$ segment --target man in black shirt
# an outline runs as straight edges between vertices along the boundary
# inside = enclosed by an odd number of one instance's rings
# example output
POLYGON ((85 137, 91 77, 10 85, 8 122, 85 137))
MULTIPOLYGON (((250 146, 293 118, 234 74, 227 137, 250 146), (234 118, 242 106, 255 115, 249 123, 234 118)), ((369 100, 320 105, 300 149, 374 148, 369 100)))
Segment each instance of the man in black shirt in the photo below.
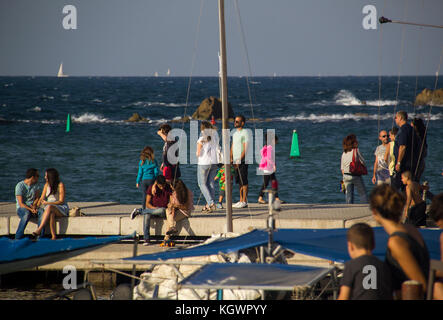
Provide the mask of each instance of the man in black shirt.
POLYGON ((364 223, 359 223, 354 225, 349 229, 347 234, 348 244, 348 251, 352 260, 346 262, 344 268, 343 276, 338 300, 392 300, 393 296, 392 292, 390 272, 387 265, 371 254, 375 246, 374 234, 372 228, 368 225, 364 223))
POLYGON ((399 129, 399 130, 395 138, 394 151, 394 155, 396 160, 395 169, 396 173, 394 181, 394 187, 398 190, 404 190, 404 186, 401 182, 401 174, 406 171, 410 171, 414 174, 412 180, 416 181, 415 172, 417 167, 418 157, 420 150, 421 141, 419 136, 414 131, 413 127, 407 122, 408 116, 405 111, 398 111, 395 116, 395 121, 399 129))

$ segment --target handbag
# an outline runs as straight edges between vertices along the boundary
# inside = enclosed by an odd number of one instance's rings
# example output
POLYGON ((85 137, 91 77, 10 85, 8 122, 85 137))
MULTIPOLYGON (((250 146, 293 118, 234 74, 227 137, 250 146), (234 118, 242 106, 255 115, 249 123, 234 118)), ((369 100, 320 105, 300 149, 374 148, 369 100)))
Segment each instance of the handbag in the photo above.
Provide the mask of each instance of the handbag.
POLYGON ((353 149, 353 154, 352 161, 350 164, 349 169, 351 174, 356 176, 367 175, 367 169, 363 163, 360 160, 357 154, 357 148, 353 149))

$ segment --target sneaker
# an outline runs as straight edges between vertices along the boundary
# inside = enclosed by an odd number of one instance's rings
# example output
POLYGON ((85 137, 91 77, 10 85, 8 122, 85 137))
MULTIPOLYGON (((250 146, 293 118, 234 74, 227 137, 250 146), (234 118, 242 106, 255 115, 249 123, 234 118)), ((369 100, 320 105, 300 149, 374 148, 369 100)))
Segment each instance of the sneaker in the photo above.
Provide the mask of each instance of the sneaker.
POLYGON ((140 209, 137 208, 133 208, 135 209, 131 212, 130 217, 132 221, 136 216, 140 214, 140 209))
POLYGON ((235 208, 240 208, 242 204, 242 202, 238 201, 240 202, 238 202, 235 204, 231 206, 235 208))
POLYGON ((242 205, 238 208, 247 208, 248 207, 248 203, 246 202, 242 202, 242 205))
POLYGON ((216 206, 217 209, 223 209, 223 207, 221 203, 217 203, 216 206))

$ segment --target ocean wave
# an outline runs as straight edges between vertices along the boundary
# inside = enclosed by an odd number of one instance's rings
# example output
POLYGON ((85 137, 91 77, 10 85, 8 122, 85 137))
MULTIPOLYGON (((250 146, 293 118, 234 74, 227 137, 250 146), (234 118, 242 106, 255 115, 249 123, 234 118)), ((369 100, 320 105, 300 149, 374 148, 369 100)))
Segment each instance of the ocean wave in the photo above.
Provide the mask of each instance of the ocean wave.
MULTIPOLYGON (((185 107, 186 105, 186 103, 173 103, 159 102, 141 101, 137 101, 132 103, 128 106, 138 106, 149 107, 153 106, 172 107, 185 107)), ((192 103, 188 103, 188 106, 192 104, 193 105, 192 103)))
POLYGON ((41 112, 42 109, 40 108, 42 107, 36 106, 33 108, 27 109, 27 111, 40 112, 41 112))
POLYGON ((341 89, 334 97, 336 104, 346 106, 353 106, 362 105, 363 103, 353 95, 350 91, 341 89))
MULTIPOLYGON (((331 105, 352 106, 365 106, 363 105, 372 106, 394 106, 398 104, 398 101, 392 100, 366 100, 368 101, 358 99, 354 94, 347 90, 342 89, 334 96, 333 100, 326 100, 324 99, 310 103, 310 105, 315 106, 327 106, 331 105)), ((319 94, 324 92, 320 91, 316 93, 319 94)), ((406 101, 403 103, 407 103, 406 101)))
POLYGON ((78 116, 72 115, 72 120, 73 122, 82 123, 112 123, 121 122, 112 120, 106 118, 101 115, 99 115, 91 113, 85 113, 83 114, 78 116))
MULTIPOLYGON (((298 121, 311 121, 316 123, 321 122, 335 122, 345 120, 352 120, 356 121, 367 120, 373 121, 393 119, 393 113, 381 114, 380 116, 377 114, 355 113, 355 114, 350 113, 340 114, 312 114, 307 115, 303 113, 302 114, 291 116, 275 118, 272 120, 277 121, 291 122, 298 121)), ((411 118, 417 117, 427 121, 428 117, 427 113, 418 114, 410 113, 408 116, 411 118)), ((430 120, 443 120, 443 113, 439 113, 437 114, 431 114, 430 120)))

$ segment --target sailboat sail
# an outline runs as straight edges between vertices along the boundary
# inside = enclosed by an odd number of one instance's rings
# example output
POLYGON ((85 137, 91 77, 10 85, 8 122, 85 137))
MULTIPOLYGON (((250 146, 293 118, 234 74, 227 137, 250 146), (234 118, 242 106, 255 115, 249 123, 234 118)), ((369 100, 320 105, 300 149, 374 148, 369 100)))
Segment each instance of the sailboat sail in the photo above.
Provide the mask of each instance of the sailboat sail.
POLYGON ((64 74, 63 71, 63 63, 61 63, 59 69, 57 76, 58 77, 66 77, 69 75, 64 74))

